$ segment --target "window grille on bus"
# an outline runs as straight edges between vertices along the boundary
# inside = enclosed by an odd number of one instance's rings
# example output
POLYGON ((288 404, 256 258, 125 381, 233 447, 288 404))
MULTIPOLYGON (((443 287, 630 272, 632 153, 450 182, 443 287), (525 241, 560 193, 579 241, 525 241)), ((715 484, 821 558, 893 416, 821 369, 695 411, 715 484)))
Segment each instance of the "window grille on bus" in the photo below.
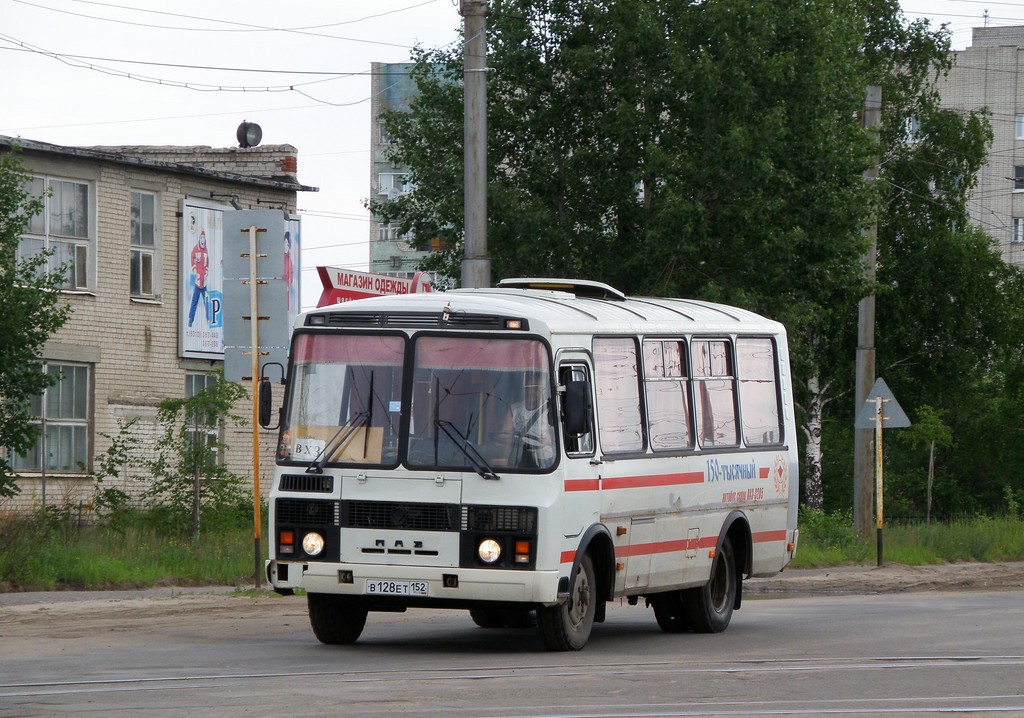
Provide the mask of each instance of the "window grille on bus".
POLYGON ((334 477, 329 475, 301 474, 297 475, 282 475, 280 482, 280 491, 307 492, 316 492, 329 493, 333 491, 334 481, 334 477))

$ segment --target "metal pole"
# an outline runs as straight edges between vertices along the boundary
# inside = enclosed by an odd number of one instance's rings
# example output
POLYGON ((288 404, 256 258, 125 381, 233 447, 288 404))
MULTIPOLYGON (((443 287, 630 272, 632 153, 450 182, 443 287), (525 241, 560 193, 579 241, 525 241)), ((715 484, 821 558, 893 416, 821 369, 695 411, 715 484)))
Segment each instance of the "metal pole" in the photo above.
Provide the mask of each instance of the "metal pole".
POLYGON ((883 453, 882 448, 883 426, 883 397, 877 396, 876 402, 875 440, 876 510, 877 563, 878 568, 883 565, 883 527, 884 523, 883 500, 883 453))
MULTIPOLYGON (((858 310, 858 344, 856 352, 855 416, 865 404, 875 379, 875 345, 874 338, 875 316, 875 298, 873 293, 861 299, 858 310)), ((871 519, 871 429, 854 429, 854 521, 856 532, 865 537, 869 535, 871 519)), ((876 142, 881 122, 881 87, 869 86, 866 91, 862 123, 864 129, 872 132, 876 142)), ((864 276, 866 281, 873 284, 876 276, 877 256, 877 223, 873 222, 864 232, 869 244, 864 260, 864 276)), ((872 184, 878 177, 879 172, 877 164, 864 173, 864 180, 872 184)))
POLYGON ((46 435, 47 427, 46 423, 47 403, 47 396, 50 389, 44 389, 41 398, 40 435, 39 437, 40 445, 40 459, 41 457, 40 471, 42 498, 42 507, 44 511, 46 510, 47 476, 46 470, 47 466, 47 453, 48 449, 46 439, 46 435))
POLYGON ((487 0, 460 0, 460 11, 464 19, 464 152, 464 258, 462 264, 462 287, 490 287, 491 273, 487 247, 487 169, 486 18, 488 7, 487 0))

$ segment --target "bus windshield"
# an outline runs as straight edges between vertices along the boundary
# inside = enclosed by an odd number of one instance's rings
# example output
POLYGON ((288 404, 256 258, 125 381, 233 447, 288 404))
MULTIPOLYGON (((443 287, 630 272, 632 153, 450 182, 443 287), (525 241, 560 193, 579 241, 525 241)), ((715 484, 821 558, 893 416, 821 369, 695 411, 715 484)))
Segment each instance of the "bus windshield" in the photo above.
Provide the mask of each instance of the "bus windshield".
POLYGON ((290 398, 283 417, 278 459, 284 461, 308 461, 318 468, 326 464, 353 464, 392 465, 397 462, 401 404, 402 372, 406 341, 403 336, 302 334, 294 340, 290 398))
POLYGON ((415 342, 407 464, 412 468, 453 468, 479 470, 481 459, 487 472, 500 474, 504 471, 544 471, 554 466, 556 457, 549 359, 544 344, 534 339, 498 339, 491 337, 460 337, 423 335, 415 342))
POLYGON ((539 472, 551 469, 557 461, 549 354, 539 339, 419 335, 411 345, 404 335, 298 334, 292 351, 291 388, 283 419, 277 460, 284 462, 309 462, 309 471, 318 472, 328 465, 395 466, 401 462, 413 470, 444 469, 475 472, 491 480, 509 472, 539 472), (412 376, 404 376, 405 356, 412 347, 412 376), (402 430, 409 432, 406 441, 401 441, 402 430))

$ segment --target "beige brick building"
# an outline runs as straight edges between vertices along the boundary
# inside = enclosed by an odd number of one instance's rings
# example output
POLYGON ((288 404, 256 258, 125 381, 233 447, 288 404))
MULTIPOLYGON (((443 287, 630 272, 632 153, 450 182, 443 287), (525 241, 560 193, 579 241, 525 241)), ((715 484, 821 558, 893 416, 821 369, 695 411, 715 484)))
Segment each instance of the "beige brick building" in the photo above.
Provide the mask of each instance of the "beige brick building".
MULTIPOLYGON (((54 265, 69 266, 64 297, 74 310, 67 325, 50 338, 43 355, 49 371, 61 373, 61 380, 34 408, 47 428, 34 453, 12 458, 20 477, 21 493, 1 508, 27 509, 46 504, 64 506, 88 505, 94 488, 86 476, 124 422, 137 418, 133 431, 147 449, 157 437, 156 413, 159 403, 167 397, 184 397, 202 389, 223 362, 217 352, 195 347, 186 328, 196 280, 188 266, 195 232, 215 229, 223 213, 239 208, 296 210, 297 192, 317 190, 300 184, 296 176, 296 149, 289 144, 246 148, 173 147, 67 147, 0 136, 0 153, 17 146, 33 181, 32 192, 45 197, 46 211, 35 219, 18 247, 23 256, 45 247, 55 250, 54 265)), ((224 438, 229 447, 224 460, 235 473, 252 478, 252 428, 229 425, 224 438)), ((220 319, 214 290, 201 287, 196 333, 216 337, 220 319)), ((276 435, 261 431, 261 474, 268 476, 276 435)), ((123 488, 137 494, 142 482, 128 481, 123 488)), ((249 417, 251 404, 244 402, 237 413, 249 417)), ((211 262, 210 277, 221 270, 211 262)))
POLYGON ((987 163, 978 174, 978 183, 969 203, 970 216, 985 232, 997 240, 1005 262, 1024 267, 1024 26, 973 28, 972 45, 955 53, 955 65, 947 78, 941 79, 938 85, 942 106, 951 109, 965 111, 988 108, 994 136, 987 163))

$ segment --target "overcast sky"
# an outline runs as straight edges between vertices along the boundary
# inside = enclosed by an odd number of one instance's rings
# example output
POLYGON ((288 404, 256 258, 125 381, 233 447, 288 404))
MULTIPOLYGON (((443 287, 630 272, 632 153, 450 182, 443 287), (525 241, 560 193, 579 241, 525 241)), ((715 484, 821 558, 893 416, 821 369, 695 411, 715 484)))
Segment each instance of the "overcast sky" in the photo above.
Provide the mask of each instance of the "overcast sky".
MULTIPOLYGON (((253 0, 241 3, 157 0, 108 2, 87 0, 0 0, 0 71, 3 75, 0 134, 66 145, 234 145, 237 125, 245 119, 262 125, 264 144, 288 143, 299 148, 298 178, 304 184, 321 188, 317 194, 301 193, 298 202, 303 224, 303 308, 314 306, 320 291, 317 264, 367 270, 369 218, 361 203, 369 195, 370 62, 406 62, 413 46, 438 47, 455 42, 461 21, 455 0, 299 0, 292 2, 253 0)), ((971 27, 983 25, 986 9, 989 25, 1024 24, 1024 3, 975 0, 901 0, 908 19, 924 15, 938 24, 948 21, 956 50, 970 44, 971 27)))

